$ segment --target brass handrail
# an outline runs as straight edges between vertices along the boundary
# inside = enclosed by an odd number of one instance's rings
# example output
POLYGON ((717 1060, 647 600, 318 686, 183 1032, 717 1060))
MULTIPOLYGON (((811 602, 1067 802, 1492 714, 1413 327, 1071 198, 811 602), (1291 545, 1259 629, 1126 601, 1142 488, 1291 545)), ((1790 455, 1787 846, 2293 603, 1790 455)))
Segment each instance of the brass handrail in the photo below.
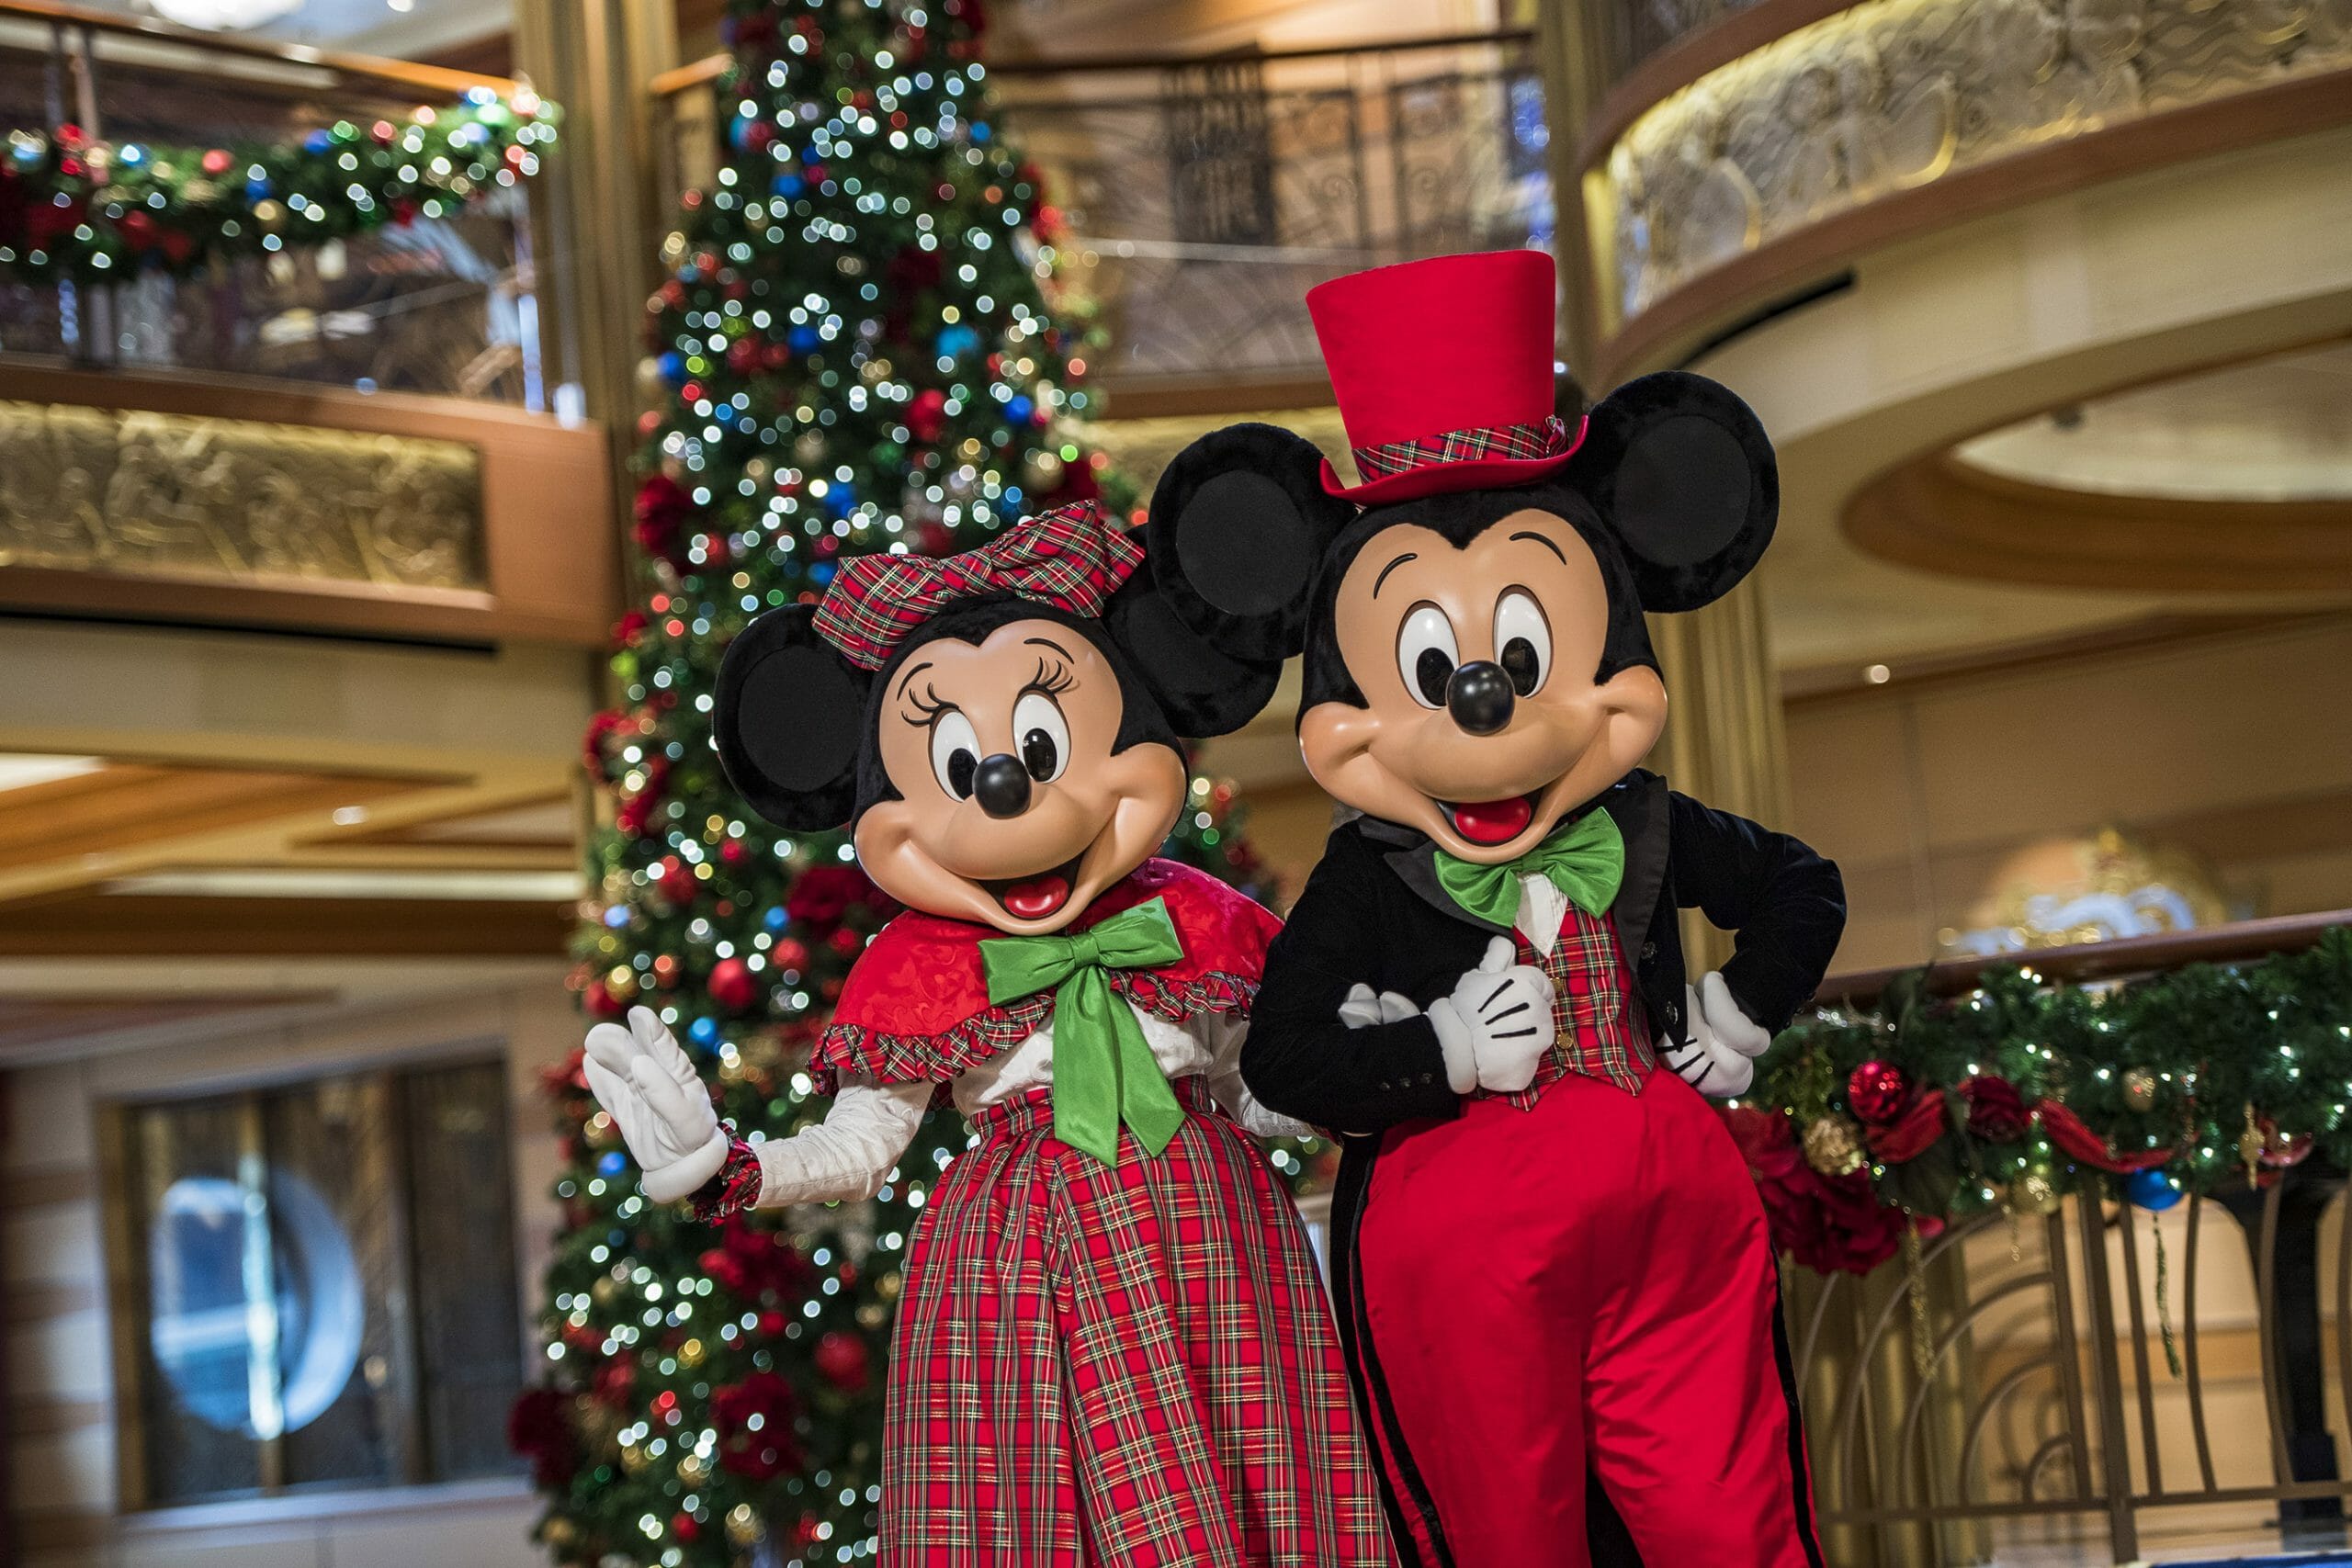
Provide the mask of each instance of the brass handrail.
POLYGON ((422 93, 454 96, 480 86, 511 97, 525 85, 514 80, 416 62, 259 39, 225 37, 151 18, 97 10, 56 0, 0 0, 0 20, 17 19, 51 27, 138 39, 219 55, 323 71, 349 79, 371 80, 422 93))
MULTIPOLYGON (((1532 28, 1511 28, 1363 42, 1272 50, 1229 49, 1194 53, 1124 53, 985 62, 987 74, 995 77, 1035 77, 1162 70, 1239 61, 1268 62, 1390 54, 1483 44, 1510 44, 1532 41, 1536 35, 1532 28)), ((731 59, 721 51, 661 73, 650 79, 650 89, 656 97, 671 97, 718 79, 731 59)))
MULTIPOLYGON (((2227 963, 2309 949, 2331 929, 2352 925, 2352 908, 2250 920, 2218 927, 2006 953, 1940 961, 1924 968, 1924 984, 1928 994, 1951 997, 1973 989, 1988 971, 2025 967, 2054 981, 2077 982, 2153 972, 2199 962, 2227 963)), ((1828 977, 1815 995, 1819 1003, 1868 1005, 1898 978, 1923 973, 1919 964, 1869 969, 1828 977)))

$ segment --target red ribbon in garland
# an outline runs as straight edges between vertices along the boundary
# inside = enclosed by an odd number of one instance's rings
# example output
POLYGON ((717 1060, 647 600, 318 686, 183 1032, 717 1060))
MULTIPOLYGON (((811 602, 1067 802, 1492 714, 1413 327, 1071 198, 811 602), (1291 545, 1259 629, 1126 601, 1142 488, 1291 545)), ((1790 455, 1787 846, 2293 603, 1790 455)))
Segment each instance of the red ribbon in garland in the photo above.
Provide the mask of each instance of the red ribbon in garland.
POLYGON ((2170 1147, 2152 1149, 2131 1155, 2116 1155, 2100 1136, 2070 1110, 2056 1101, 2044 1099, 2035 1107, 2042 1131, 2063 1152, 2078 1162, 2114 1174, 2126 1174, 2159 1167, 2174 1158, 2177 1151, 2170 1147))

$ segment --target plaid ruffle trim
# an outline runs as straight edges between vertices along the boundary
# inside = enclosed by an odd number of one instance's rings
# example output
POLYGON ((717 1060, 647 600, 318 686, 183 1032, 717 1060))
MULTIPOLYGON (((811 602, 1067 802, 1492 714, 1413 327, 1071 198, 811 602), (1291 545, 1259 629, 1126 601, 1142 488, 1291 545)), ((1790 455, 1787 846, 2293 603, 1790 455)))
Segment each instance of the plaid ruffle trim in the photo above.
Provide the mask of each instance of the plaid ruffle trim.
POLYGON ((730 1134, 729 1154, 718 1171, 685 1200, 692 1218, 702 1224, 713 1224, 755 1206, 762 1187, 762 1173, 755 1146, 730 1134))
MULTIPOLYGON (((950 1030, 932 1035, 899 1035, 853 1024, 834 1023, 822 1035, 809 1066, 819 1093, 836 1094, 842 1071, 857 1072, 884 1084, 931 1081, 940 1086, 933 1104, 946 1102, 948 1084, 963 1072, 1021 1043, 1046 1022, 1052 1010, 1052 996, 1043 993, 978 1013, 950 1030)), ((1185 982, 1173 982, 1153 970, 1114 971, 1108 976, 1114 992, 1138 1008, 1178 1024, 1203 1014, 1248 1013, 1258 988, 1255 981, 1229 972, 1209 972, 1185 982)))
POLYGON ((1560 457, 1572 453, 1582 441, 1584 423, 1580 420, 1572 439, 1565 421, 1556 414, 1542 422, 1457 430, 1398 442, 1351 448, 1359 473, 1368 482, 1416 468, 1487 458, 1529 459, 1560 457))

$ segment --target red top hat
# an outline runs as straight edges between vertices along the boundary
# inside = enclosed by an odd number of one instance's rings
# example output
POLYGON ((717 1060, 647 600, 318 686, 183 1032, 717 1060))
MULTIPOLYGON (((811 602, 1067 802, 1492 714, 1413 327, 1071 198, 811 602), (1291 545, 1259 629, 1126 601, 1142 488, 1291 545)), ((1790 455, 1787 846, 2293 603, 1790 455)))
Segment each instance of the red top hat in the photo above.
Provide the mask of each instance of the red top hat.
POLYGON ((1583 438, 1583 420, 1571 431, 1555 412, 1554 355, 1555 292, 1554 262, 1544 253, 1525 250, 1448 256, 1383 267, 1335 279, 1309 290, 1306 300, 1363 483, 1347 489, 1326 459, 1321 479, 1327 492, 1366 507, 1447 491, 1528 483, 1564 466, 1583 438))

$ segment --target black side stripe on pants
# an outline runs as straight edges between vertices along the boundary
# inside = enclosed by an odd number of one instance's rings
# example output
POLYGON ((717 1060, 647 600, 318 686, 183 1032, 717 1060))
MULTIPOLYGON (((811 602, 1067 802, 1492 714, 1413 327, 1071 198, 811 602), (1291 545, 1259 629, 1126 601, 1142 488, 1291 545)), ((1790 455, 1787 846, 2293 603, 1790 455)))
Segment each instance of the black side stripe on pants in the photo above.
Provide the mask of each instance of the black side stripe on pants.
POLYGON ((1788 1456, 1793 1505, 1798 1533, 1810 1568, 1826 1568, 1816 1532, 1804 1430, 1776 1268, 1775 1271, 1772 1325, 1776 1362, 1787 1410, 1788 1456))

